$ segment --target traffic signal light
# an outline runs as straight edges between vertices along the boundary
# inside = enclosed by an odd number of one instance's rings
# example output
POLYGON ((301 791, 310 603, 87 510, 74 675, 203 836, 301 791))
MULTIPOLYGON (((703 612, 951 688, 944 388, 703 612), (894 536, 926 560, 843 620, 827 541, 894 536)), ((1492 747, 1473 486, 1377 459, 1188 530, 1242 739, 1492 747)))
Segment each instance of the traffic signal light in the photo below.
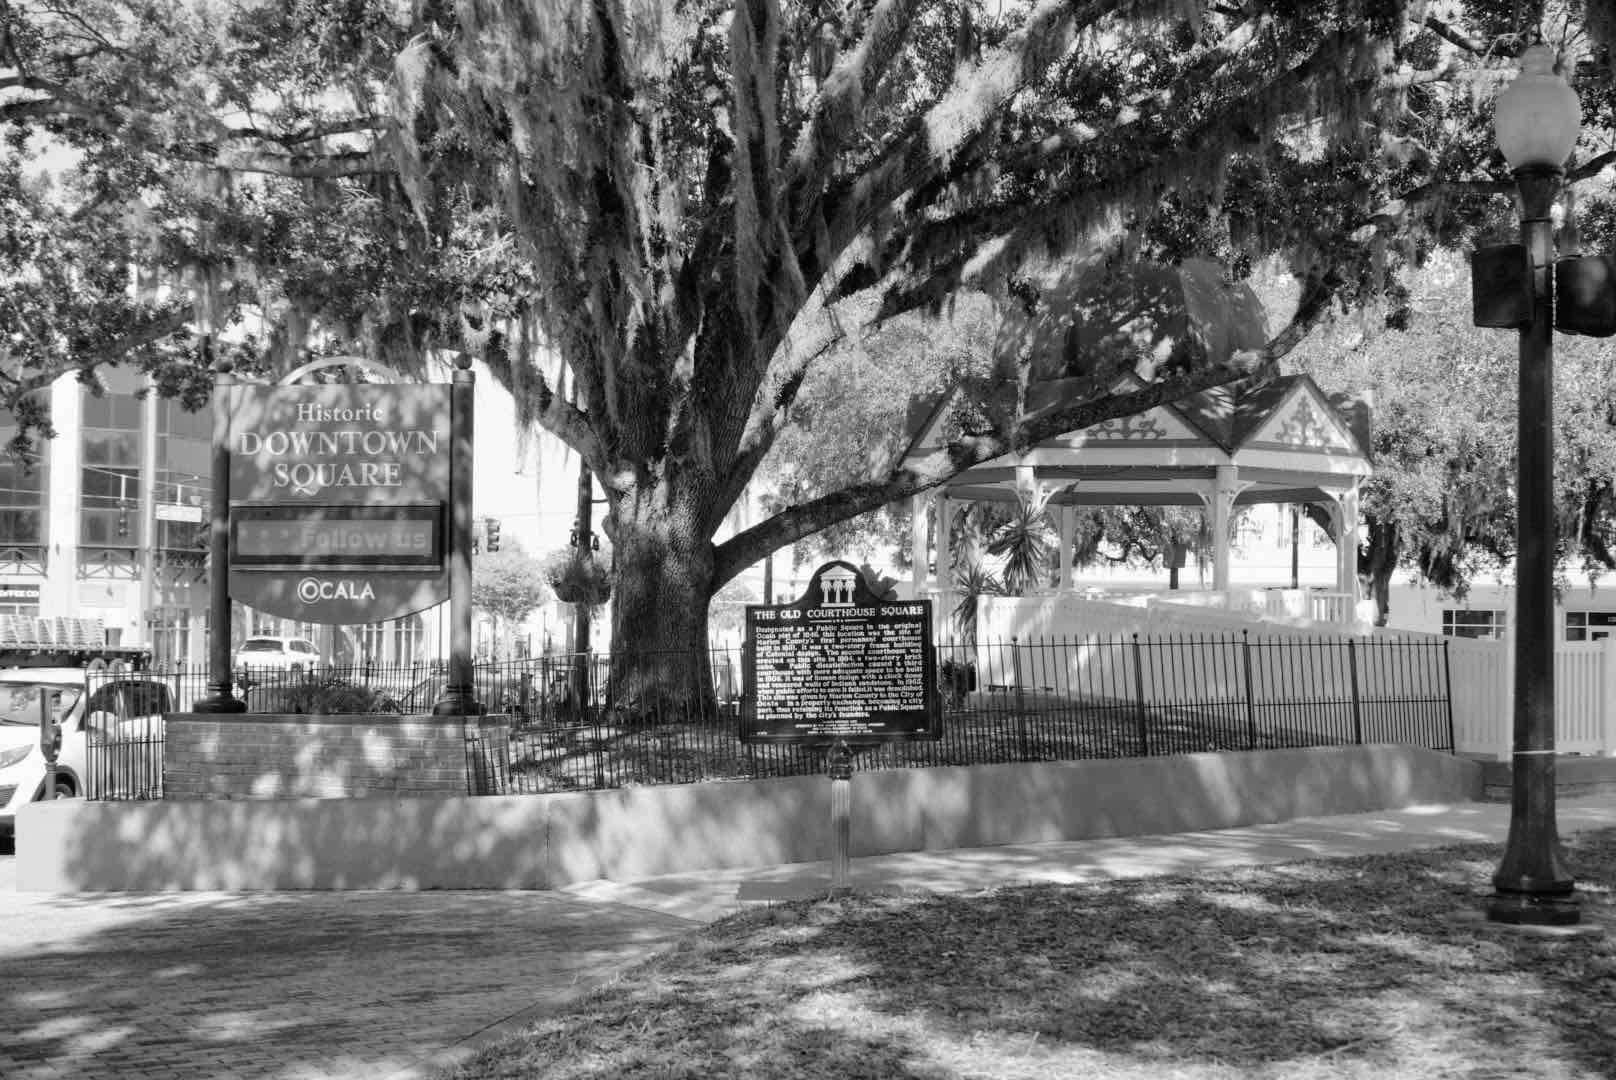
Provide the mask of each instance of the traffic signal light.
POLYGON ((500 521, 491 517, 485 520, 485 548, 488 553, 498 552, 500 544, 500 521))
POLYGON ((117 522, 116 526, 117 530, 117 535, 120 539, 129 537, 129 510, 126 503, 120 503, 118 510, 117 522))

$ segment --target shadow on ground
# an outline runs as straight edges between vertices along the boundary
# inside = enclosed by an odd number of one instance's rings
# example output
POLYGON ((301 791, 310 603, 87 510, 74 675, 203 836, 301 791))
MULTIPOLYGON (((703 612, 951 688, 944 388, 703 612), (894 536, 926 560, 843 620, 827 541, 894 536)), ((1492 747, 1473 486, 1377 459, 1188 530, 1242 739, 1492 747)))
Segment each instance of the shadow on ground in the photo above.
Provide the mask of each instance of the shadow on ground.
MULTIPOLYGON (((944 896, 902 894, 779 905, 718 923, 568 1011, 462 1069, 456 1076, 952 1077, 1095 1076, 1288 1077, 1479 1075, 1605 1077, 1616 1054, 1616 939, 1531 938, 1455 917, 1476 910, 1498 860, 1498 846, 1477 844, 1411 854, 1211 871, 1194 877, 1035 886, 944 896)), ((1616 829, 1581 834, 1568 844, 1590 918, 1606 919, 1616 874, 1616 829)))
POLYGON ((16 1080, 40 1076, 118 1077, 152 1075, 287 1078, 388 1076, 533 1004, 555 1005, 690 928, 689 923, 659 915, 530 892, 458 893, 360 893, 144 894, 73 896, 14 894, 4 897, 9 933, 0 954, 5 977, 0 999, 0 1075, 16 1080))

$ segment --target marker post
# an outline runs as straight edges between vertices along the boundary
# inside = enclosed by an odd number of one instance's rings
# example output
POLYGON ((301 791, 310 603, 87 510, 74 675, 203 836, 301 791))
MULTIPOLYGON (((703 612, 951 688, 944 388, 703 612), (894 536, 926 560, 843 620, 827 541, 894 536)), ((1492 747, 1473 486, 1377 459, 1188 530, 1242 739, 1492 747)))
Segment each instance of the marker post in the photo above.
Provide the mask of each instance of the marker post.
POLYGON ((828 773, 831 783, 831 832, 832 844, 831 867, 831 894, 846 895, 852 892, 850 868, 851 808, 851 782, 854 770, 854 753, 845 739, 838 739, 830 748, 828 754, 828 773))

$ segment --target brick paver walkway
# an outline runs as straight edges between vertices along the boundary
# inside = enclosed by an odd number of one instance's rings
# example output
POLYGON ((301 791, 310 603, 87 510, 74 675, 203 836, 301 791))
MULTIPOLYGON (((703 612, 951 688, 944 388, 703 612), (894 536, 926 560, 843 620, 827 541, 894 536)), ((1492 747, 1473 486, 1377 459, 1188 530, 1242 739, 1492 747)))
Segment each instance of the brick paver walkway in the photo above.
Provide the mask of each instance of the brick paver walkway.
POLYGON ((225 1078, 248 1080, 393 1080, 426 1075, 522 1017, 559 1005, 633 960, 667 944, 697 924, 662 913, 538 892, 189 893, 56 896, 15 892, 14 858, 0 855, 0 1076, 7 1080, 225 1078))

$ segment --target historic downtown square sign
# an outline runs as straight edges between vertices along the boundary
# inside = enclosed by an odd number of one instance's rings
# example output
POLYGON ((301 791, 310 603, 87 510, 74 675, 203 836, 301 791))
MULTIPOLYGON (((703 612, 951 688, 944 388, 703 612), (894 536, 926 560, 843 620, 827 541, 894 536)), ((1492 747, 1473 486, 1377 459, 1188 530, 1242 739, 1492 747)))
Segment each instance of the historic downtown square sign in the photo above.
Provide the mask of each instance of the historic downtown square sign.
POLYGON ((449 386, 356 383, 307 386, 233 385, 230 417, 230 591, 233 598, 268 613, 321 624, 356 624, 396 617, 440 603, 448 597, 447 561, 452 439, 449 386))

